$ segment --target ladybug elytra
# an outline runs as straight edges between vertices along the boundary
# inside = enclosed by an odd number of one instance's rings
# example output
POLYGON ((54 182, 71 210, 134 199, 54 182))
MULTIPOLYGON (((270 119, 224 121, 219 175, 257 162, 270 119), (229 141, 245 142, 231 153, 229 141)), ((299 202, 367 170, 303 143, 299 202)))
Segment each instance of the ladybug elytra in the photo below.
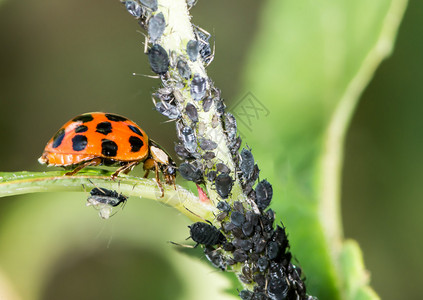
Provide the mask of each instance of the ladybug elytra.
POLYGON ((39 159, 40 163, 50 166, 59 166, 74 169, 65 175, 73 175, 88 166, 95 166, 102 165, 111 166, 116 165, 120 166, 112 175, 113 180, 121 173, 128 174, 137 164, 144 162, 145 178, 151 170, 155 170, 155 177, 163 196, 164 192, 158 174, 159 169, 163 174, 167 184, 175 184, 176 165, 163 148, 153 141, 149 139, 145 132, 134 122, 122 116, 114 114, 101 112, 94 112, 80 115, 67 122, 50 140, 47 144, 42 155, 39 159))

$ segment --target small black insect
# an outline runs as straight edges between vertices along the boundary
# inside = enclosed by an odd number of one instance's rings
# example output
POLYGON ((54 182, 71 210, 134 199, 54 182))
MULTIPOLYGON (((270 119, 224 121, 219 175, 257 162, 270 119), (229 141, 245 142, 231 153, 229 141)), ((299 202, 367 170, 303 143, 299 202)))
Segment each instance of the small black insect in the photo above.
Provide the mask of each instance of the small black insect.
POLYGON ((200 138, 202 139, 199 139, 200 148, 203 150, 207 151, 208 150, 213 150, 217 148, 217 143, 209 139, 204 138, 200 138))
POLYGON ((157 92, 153 93, 153 97, 161 101, 168 103, 174 102, 175 98, 173 94, 173 89, 171 88, 164 87, 158 89, 157 92))
POLYGON ((216 157, 216 154, 214 152, 208 151, 204 153, 202 157, 205 160, 210 160, 216 157))
POLYGON ((248 259, 248 255, 247 254, 244 250, 240 249, 238 249, 233 252, 233 257, 236 262, 243 262, 247 260, 248 259))
POLYGON ((209 171, 206 175, 206 176, 208 180, 208 181, 212 182, 215 181, 215 180, 217 176, 217 172, 212 170, 213 171, 209 171))
POLYGON ((210 109, 213 102, 213 99, 209 97, 205 99, 204 98, 203 104, 202 102, 204 112, 208 112, 210 109))
POLYGON ((226 260, 222 254, 218 251, 213 248, 213 247, 208 246, 204 248, 204 253, 207 259, 211 262, 213 266, 222 270, 223 271, 225 270, 227 265, 226 260))
POLYGON ((214 57, 209 41, 209 40, 211 36, 209 33, 202 29, 196 26, 194 26, 194 31, 197 37, 198 42, 199 46, 199 53, 201 57, 206 65, 210 64, 214 57))
POLYGON ((179 143, 176 143, 174 149, 176 154, 183 160, 191 158, 191 154, 187 151, 183 145, 179 143))
POLYGON ((235 248, 245 250, 243 251, 248 251, 252 249, 253 245, 252 241, 247 239, 243 239, 235 238, 232 242, 235 247, 235 248))
POLYGON ((263 256, 261 256, 257 261, 257 266, 260 272, 264 272, 268 267, 269 265, 269 261, 263 256))
POLYGON ((158 8, 158 4, 157 0, 140 0, 141 4, 150 9, 153 11, 156 11, 158 8))
POLYGON ((191 76, 191 71, 187 62, 182 59, 179 59, 177 63, 177 67, 179 75, 183 78, 185 79, 189 79, 191 76))
POLYGON ((253 294, 254 293, 248 290, 241 290, 243 291, 239 292, 239 297, 243 300, 252 300, 253 294))
POLYGON ((224 120, 225 130, 228 137, 229 143, 231 144, 235 141, 237 132, 237 125, 235 117, 232 114, 228 112, 224 114, 224 120))
POLYGON ((136 18, 140 18, 143 13, 143 9, 137 2, 133 1, 125 1, 123 2, 122 2, 125 6, 127 10, 130 14, 136 18))
POLYGON ((189 59, 193 62, 195 62, 197 59, 199 52, 199 46, 198 42, 194 40, 189 40, 187 44, 186 49, 189 59))
POLYGON ((245 216, 241 213, 237 211, 233 211, 231 215, 231 221, 235 226, 240 227, 243 223, 244 225, 245 220, 245 216))
POLYGON ((181 114, 179 110, 176 106, 171 104, 167 104, 166 102, 160 101, 155 104, 155 107, 158 112, 172 120, 175 120, 180 118, 181 116, 181 114))
POLYGON ((222 243, 226 242, 226 238, 219 229, 212 225, 211 222, 206 223, 202 222, 197 222, 188 227, 190 228, 190 235, 191 239, 197 243, 194 247, 196 247, 200 244, 207 246, 221 245, 222 243))
POLYGON ((227 166, 223 163, 217 163, 216 166, 216 170, 217 172, 229 174, 231 171, 228 166, 227 166))
POLYGON ((163 47, 158 44, 154 44, 149 50, 148 52, 148 56, 150 64, 150 66, 153 72, 159 75, 163 75, 168 71, 169 67, 169 57, 166 51, 163 47))
POLYGON ((220 211, 229 212, 231 210, 231 206, 227 203, 229 202, 223 201, 219 201, 217 205, 217 207, 220 211))
POLYGON ((220 174, 216 177, 215 182, 216 190, 220 197, 224 198, 222 199, 227 199, 232 189, 233 183, 233 181, 230 175, 225 173, 221 173, 223 174, 220 174))
POLYGON ((206 79, 202 77, 198 74, 195 74, 191 82, 191 87, 190 92, 192 97, 195 101, 199 101, 203 99, 206 93, 206 79))
POLYGON ((242 174, 243 178, 248 179, 253 175, 254 167, 254 158, 250 150, 245 148, 243 148, 240 154, 241 159, 240 163, 240 167, 242 174))
POLYGON ((195 182, 196 183, 202 183, 203 181, 203 177, 201 169, 200 169, 193 165, 189 163, 181 163, 179 167, 179 172, 184 179, 195 182))
POLYGON ((148 29, 148 33, 153 44, 156 40, 160 39, 164 32, 166 25, 164 16, 162 12, 155 14, 154 16, 150 18, 149 23, 148 29))
POLYGON ((286 299, 287 295, 288 295, 289 287, 287 283, 286 278, 282 272, 282 268, 280 267, 277 271, 273 272, 270 272, 270 274, 267 287, 267 293, 270 299, 275 300, 279 300, 286 299))
POLYGON ((273 193, 273 189, 271 184, 266 180, 261 180, 257 185, 256 190, 255 188, 256 196, 256 203, 259 209, 262 210, 266 209, 269 205, 272 199, 273 193))
MULTIPOLYGON (((188 116, 191 120, 191 121, 195 123, 198 122, 198 113, 196 107, 191 103, 187 103, 186 107, 185 108, 186 112, 188 116)), ((201 146, 201 141, 200 144, 201 146)))
POLYGON ((196 151, 197 143, 196 138, 194 132, 191 127, 186 126, 182 128, 180 132, 181 134, 181 138, 185 147, 188 151, 188 152, 193 153, 196 151))
POLYGON ((99 215, 104 219, 108 219, 111 215, 112 211, 112 208, 117 206, 121 204, 123 205, 127 202, 128 197, 113 190, 109 190, 105 188, 95 188, 90 191, 90 195, 87 200, 87 206, 93 206, 99 211, 99 215))

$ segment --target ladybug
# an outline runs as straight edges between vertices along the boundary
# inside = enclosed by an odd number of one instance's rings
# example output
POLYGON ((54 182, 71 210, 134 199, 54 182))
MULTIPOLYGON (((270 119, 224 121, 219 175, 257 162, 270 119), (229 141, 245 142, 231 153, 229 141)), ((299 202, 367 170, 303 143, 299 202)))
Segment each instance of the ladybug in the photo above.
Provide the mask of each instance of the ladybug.
POLYGON ((42 155, 39 159, 39 163, 51 166, 58 166, 74 169, 64 175, 72 176, 87 166, 105 165, 110 166, 121 166, 110 176, 114 179, 121 173, 128 174, 137 164, 144 162, 145 177, 147 177, 150 170, 155 170, 155 177, 163 197, 164 191, 159 178, 159 169, 163 173, 166 183, 175 185, 176 165, 163 148, 155 142, 149 139, 145 132, 134 122, 122 116, 116 114, 100 112, 93 112, 80 115, 67 122, 50 140, 47 144, 42 155))

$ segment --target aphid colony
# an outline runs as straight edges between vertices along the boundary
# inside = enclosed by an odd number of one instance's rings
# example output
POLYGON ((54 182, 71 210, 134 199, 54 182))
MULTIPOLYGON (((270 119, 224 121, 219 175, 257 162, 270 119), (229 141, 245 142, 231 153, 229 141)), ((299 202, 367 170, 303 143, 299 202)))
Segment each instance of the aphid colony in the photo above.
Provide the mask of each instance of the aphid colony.
MULTIPOLYGON (((275 213, 268 208, 273 196, 273 186, 265 179, 259 180, 259 169, 249 148, 244 148, 239 152, 242 140, 237 133, 237 124, 233 115, 225 111, 225 107, 220 92, 211 81, 199 74, 191 72, 190 64, 200 61, 205 67, 213 60, 213 52, 209 41, 211 36, 199 27, 193 27, 195 38, 186 42, 184 53, 169 52, 160 45, 162 37, 167 31, 166 14, 158 11, 157 0, 123 1, 129 13, 135 17, 148 34, 148 40, 152 45, 146 50, 152 71, 160 77, 164 86, 153 95, 156 110, 171 120, 175 120, 179 141, 175 146, 175 152, 184 162, 180 164, 179 170, 182 177, 197 184, 211 184, 220 198, 217 207, 219 212, 214 222, 218 227, 209 222, 198 222, 189 226, 190 236, 196 244, 203 246, 205 255, 214 266, 222 270, 237 266, 242 271, 237 275, 247 288, 239 292, 239 296, 244 300, 255 299, 314 299, 307 295, 301 269, 293 264, 288 241, 284 226, 275 225, 275 213), (235 165, 233 170, 217 158, 218 142, 205 135, 207 125, 213 128, 220 126, 224 129, 225 143, 228 147, 235 165), (249 203, 242 203, 231 199, 232 189, 237 178, 249 203), (205 124, 201 121, 200 114, 213 112, 211 120, 211 124, 205 124), (189 91, 192 101, 185 102, 180 93, 182 89, 189 91)), ((154 160, 164 175, 174 175, 167 169, 160 166, 173 167, 173 163, 162 163, 158 159, 154 160)), ((121 167, 120 173, 130 168, 121 167)), ((194 5, 195 1, 190 1, 190 6, 194 5)), ((105 162, 101 155, 100 159, 105 162)))

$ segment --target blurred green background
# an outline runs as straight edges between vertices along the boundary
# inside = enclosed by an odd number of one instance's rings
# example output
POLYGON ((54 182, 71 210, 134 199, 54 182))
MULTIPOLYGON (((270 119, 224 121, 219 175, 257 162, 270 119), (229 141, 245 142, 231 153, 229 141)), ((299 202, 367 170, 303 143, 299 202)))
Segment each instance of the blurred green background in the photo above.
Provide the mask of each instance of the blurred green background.
MULTIPOLYGON (((109 111, 124 115, 134 120, 152 137, 172 153, 175 139, 175 126, 157 113, 152 113, 151 92, 159 85, 157 80, 131 74, 151 74, 143 49, 144 38, 134 20, 128 15, 119 1, 72 1, 4 1, 0 7, 0 103, 1 171, 46 170, 36 162, 46 142, 62 124, 75 115, 91 111, 109 111)), ((216 293, 230 285, 213 268, 173 251, 167 240, 182 241, 188 236, 188 221, 175 211, 153 202, 130 198, 125 208, 107 222, 99 219, 94 210, 85 207, 86 194, 44 194, 0 199, 0 273, 6 274, 24 299, 148 299, 222 299, 216 293), (188 270, 201 267, 205 270, 193 273, 188 270)), ((423 127, 420 116, 423 106, 420 102, 423 52, 422 21, 420 14, 423 8, 422 1, 411 1, 400 30, 393 55, 381 65, 362 97, 348 134, 342 184, 342 208, 345 236, 357 240, 362 248, 366 265, 372 277, 372 286, 383 299, 419 298, 422 293, 419 283, 419 270, 423 267, 420 213, 422 209, 420 183, 420 156, 423 146, 419 134, 423 127)), ((215 34, 216 58, 207 71, 221 90, 229 108, 248 90, 242 90, 243 63, 257 28, 260 6, 259 1, 201 1, 192 10, 193 22, 215 34)))

